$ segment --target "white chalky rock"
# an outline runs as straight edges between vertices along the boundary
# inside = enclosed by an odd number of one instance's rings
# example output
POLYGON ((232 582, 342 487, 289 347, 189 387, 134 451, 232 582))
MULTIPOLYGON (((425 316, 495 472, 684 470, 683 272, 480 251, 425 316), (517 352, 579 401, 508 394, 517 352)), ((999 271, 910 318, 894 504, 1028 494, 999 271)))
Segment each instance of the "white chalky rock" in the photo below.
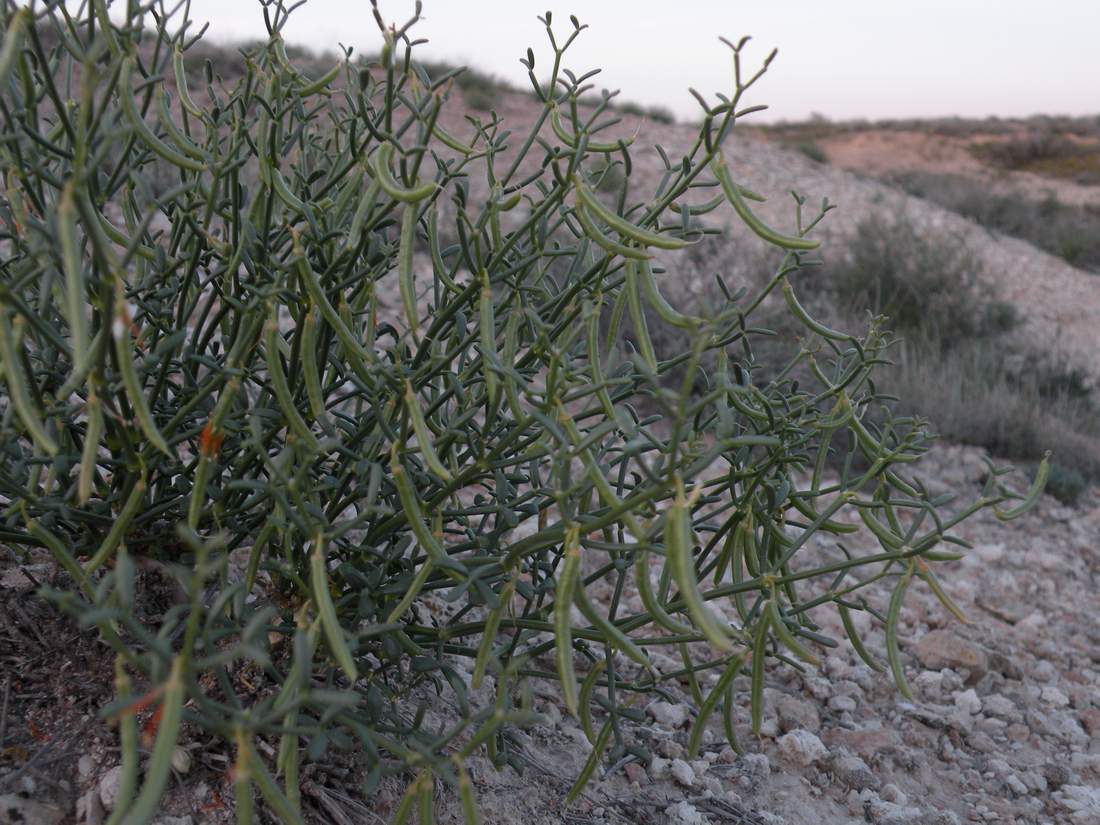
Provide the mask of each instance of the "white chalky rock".
POLYGON ((651 779, 660 779, 668 775, 669 769, 669 760, 656 755, 650 763, 648 768, 651 779))
POLYGON ((1012 700, 1001 694, 992 694, 984 699, 982 704, 984 712, 988 715, 1003 718, 1014 718, 1017 713, 1016 705, 1012 700))
POLYGON ((171 764, 173 769, 180 774, 186 774, 190 771, 192 764, 192 758, 190 753, 186 748, 178 747, 173 752, 171 758, 171 764))
POLYGON ((1053 800, 1063 808, 1069 811, 1068 820, 1075 825, 1097 825, 1100 821, 1100 787, 1073 785, 1064 785, 1061 789, 1053 794, 1053 800))
POLYGON ((857 703, 852 697, 844 695, 838 695, 830 698, 828 702, 828 707, 832 710, 839 712, 854 712, 857 707, 857 703))
POLYGON ((972 688, 962 692, 956 693, 954 697, 954 703, 956 708, 960 711, 974 715, 980 712, 982 708, 982 703, 975 690, 972 688))
POLYGON ((693 768, 685 761, 681 759, 675 759, 671 761, 670 772, 672 777, 676 783, 685 787, 692 787, 695 783, 695 773, 693 768))
POLYGON ((1069 705, 1069 699, 1063 691, 1054 686, 1043 686, 1041 694, 1041 698, 1045 701, 1057 707, 1065 707, 1069 705))
POLYGON ((103 775, 99 781, 98 788, 100 799, 105 809, 112 810, 117 802, 123 770, 121 764, 110 769, 103 775))
POLYGON ((671 824, 674 825, 704 825, 705 820, 700 812, 687 801, 682 800, 664 810, 671 824))
POLYGON ((797 729, 789 732, 778 739, 777 744, 780 755, 790 762, 803 767, 808 766, 826 757, 829 753, 821 740, 814 734, 805 730, 797 729))
POLYGON ((901 806, 907 805, 908 801, 908 797, 902 790, 892 783, 887 783, 880 792, 880 797, 885 800, 901 806))
POLYGON ((661 726, 674 729, 682 727, 688 719, 688 711, 685 706, 657 700, 646 707, 646 713, 661 726))

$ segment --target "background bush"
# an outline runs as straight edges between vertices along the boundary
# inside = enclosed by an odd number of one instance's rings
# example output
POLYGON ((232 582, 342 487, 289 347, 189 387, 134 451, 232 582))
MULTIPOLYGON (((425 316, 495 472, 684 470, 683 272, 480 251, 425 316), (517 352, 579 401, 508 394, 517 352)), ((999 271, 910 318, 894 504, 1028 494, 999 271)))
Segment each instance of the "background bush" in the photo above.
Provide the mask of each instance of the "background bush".
POLYGON ((1100 272, 1100 210, 1096 206, 1066 204, 1052 196, 1037 200, 1018 192, 998 193, 985 184, 962 176, 920 172, 907 172, 891 176, 890 180, 911 194, 931 201, 960 214, 990 229, 1020 238, 1077 266, 1095 272, 1100 272))
MULTIPOLYGON (((808 275, 809 301, 818 311, 834 313, 839 323, 855 324, 860 313, 885 314, 885 323, 900 339, 889 351, 894 367, 880 379, 883 392, 896 398, 888 403, 896 415, 921 416, 945 440, 984 447, 995 455, 1035 463, 1050 449, 1067 478, 1080 477, 1082 483, 1100 481, 1100 422, 1092 391, 1079 371, 1069 369, 1047 354, 1028 350, 1026 340, 1011 334, 1022 320, 1013 305, 1000 300, 990 285, 994 280, 960 239, 943 232, 920 233, 908 219, 876 217, 859 224, 852 243, 840 257, 808 275)), ((771 344, 789 356, 791 334, 771 344)))

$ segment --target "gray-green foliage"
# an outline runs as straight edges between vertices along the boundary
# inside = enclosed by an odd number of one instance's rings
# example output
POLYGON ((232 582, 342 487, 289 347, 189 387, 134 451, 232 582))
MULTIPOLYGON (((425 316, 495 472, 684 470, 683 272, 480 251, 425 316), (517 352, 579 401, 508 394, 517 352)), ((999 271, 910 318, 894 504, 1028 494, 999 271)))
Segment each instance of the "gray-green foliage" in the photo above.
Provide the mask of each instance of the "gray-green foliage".
POLYGON ((263 4, 272 39, 243 56, 240 82, 184 84, 189 32, 158 3, 131 4, 119 23, 98 0, 74 17, 69 4, 3 5, 4 46, 0 58, 0 150, 4 179, 0 339, 5 392, 0 430, 0 541, 47 548, 69 577, 43 595, 98 632, 119 658, 119 701, 103 713, 122 717, 124 775, 138 776, 131 696, 165 708, 143 784, 128 783, 113 821, 146 822, 156 809, 183 719, 232 753, 239 822, 252 820, 255 790, 282 822, 305 815, 298 766, 330 749, 359 751, 368 794, 385 775, 414 775, 397 818, 429 808, 434 781, 457 789, 472 820, 476 806, 462 760, 484 750, 498 766, 515 758, 505 728, 536 721, 521 684, 530 676, 565 680, 561 692, 597 745, 580 784, 601 759, 647 754, 629 738, 638 699, 713 669, 724 674, 696 722, 721 709, 732 737, 734 710, 745 701, 759 726, 765 660, 815 659, 836 641, 818 632, 814 610, 870 610, 884 623, 898 684, 905 689, 895 638, 901 597, 914 575, 929 582, 957 523, 985 506, 1011 517, 995 473, 980 499, 945 516, 904 471, 924 450, 925 434, 909 420, 863 423, 876 394, 869 379, 888 341, 876 325, 862 338, 827 329, 804 313, 793 291, 818 216, 792 215, 793 235, 756 221, 717 155, 761 70, 747 75, 736 43, 732 94, 707 107, 699 136, 684 157, 668 158, 656 192, 631 187, 629 142, 604 137, 616 122, 607 98, 581 118, 574 103, 586 87, 561 61, 583 26, 545 19, 554 93, 531 125, 474 117, 457 136, 440 128, 448 84, 416 68, 408 28, 383 26, 382 61, 360 66, 347 59, 318 79, 291 66, 279 33, 287 14, 280 3, 263 4), (752 228, 787 248, 771 282, 754 295, 723 283, 724 301, 705 317, 682 316, 662 296, 646 259, 698 241, 689 206, 713 200, 716 173, 752 228), (758 384, 750 316, 771 291, 781 291, 808 338, 794 360, 758 384), (186 597, 161 616, 142 612, 136 556, 160 558, 186 597), (854 509, 882 543, 876 552, 833 551, 823 563, 802 560, 810 537, 851 532, 839 512, 854 509), (688 352, 657 352, 644 331, 646 310, 694 331, 688 352), (589 173, 617 157, 626 174, 613 203, 601 200, 589 173), (458 710, 443 728, 425 726, 417 705, 434 690, 458 710), (860 590, 879 579, 898 583, 888 613, 866 601, 860 590), (864 457, 831 481, 821 470, 831 449, 864 457), (665 646, 683 657, 683 669, 660 671, 648 652, 665 646), (742 669, 753 675, 748 700, 731 688, 742 669), (635 355, 614 362, 608 354, 625 338, 635 355), (610 603, 594 598, 595 583, 611 582, 610 603), (679 390, 661 384, 669 371, 683 371, 679 390), (626 606, 640 582, 643 608, 626 606), (795 366, 816 378, 793 384, 795 366))

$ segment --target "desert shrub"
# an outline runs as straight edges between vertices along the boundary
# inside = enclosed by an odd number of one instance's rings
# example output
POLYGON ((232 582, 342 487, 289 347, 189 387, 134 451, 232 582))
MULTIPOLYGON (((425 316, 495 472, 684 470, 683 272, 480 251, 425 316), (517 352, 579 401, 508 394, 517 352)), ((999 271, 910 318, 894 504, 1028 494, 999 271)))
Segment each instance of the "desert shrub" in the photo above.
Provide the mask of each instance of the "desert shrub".
POLYGON ((851 312, 887 316, 887 326, 899 336, 930 342, 943 349, 961 341, 997 334, 1012 328, 1018 322, 1014 307, 996 298, 984 281, 980 263, 961 239, 942 233, 924 234, 905 218, 892 220, 877 216, 861 221, 842 261, 828 264, 824 276, 818 280, 829 289, 836 303, 851 312))
POLYGON ((676 118, 674 112, 669 108, 658 105, 652 105, 645 110, 646 116, 651 120, 658 123, 667 124, 672 124, 676 122, 676 118))
POLYGON ((1093 205, 1076 205, 1063 203, 1052 195, 1041 199, 1030 197, 1022 192, 993 192, 985 183, 962 176, 921 172, 908 172, 894 175, 889 179, 908 192, 956 212, 986 227, 1024 240, 1079 267, 1100 273, 1100 209, 1093 205))
POLYGON ((982 160, 1006 169, 1027 171, 1046 176, 1069 179, 1087 185, 1093 184, 1100 180, 1100 144, 1095 139, 1088 141, 1076 141, 1067 137, 1062 124, 1044 124, 1037 128, 1030 128, 1022 135, 1013 136, 1005 139, 978 143, 972 147, 972 152, 982 160))
POLYGON ((666 107, 658 105, 646 106, 633 101, 624 101, 616 103, 615 107, 619 112, 665 124, 671 124, 676 122, 675 114, 666 107))
MULTIPOLYGON (((825 609, 868 610, 883 622, 896 683, 909 694, 895 636, 905 589, 930 578, 960 522, 984 506, 1009 519, 1040 494, 1042 477, 1018 507, 993 474, 980 499, 952 515, 921 518, 936 508, 905 470, 925 450, 925 431, 900 419, 884 430, 864 416, 878 397, 871 378, 887 344, 876 326, 860 337, 826 328, 801 309, 794 285, 820 215, 790 215, 798 236, 769 229, 748 210, 719 153, 753 73, 709 107, 690 155, 670 164, 657 192, 638 193, 628 174, 613 204, 602 201, 587 170, 596 156, 628 158, 626 145, 585 131, 596 119, 557 124, 550 102, 508 163, 496 154, 510 132, 495 118, 458 137, 439 126, 448 93, 406 58, 412 24, 385 26, 380 62, 313 78, 295 68, 282 43, 285 5, 264 3, 271 40, 242 66, 238 84, 199 89, 208 106, 188 96, 183 20, 130 3, 113 23, 95 0, 96 26, 75 25, 57 3, 2 7, 0 162, 8 185, 0 225, 0 358, 5 390, 0 427, 0 539, 14 548, 45 547, 66 575, 38 594, 93 629, 117 657, 117 701, 101 712, 119 723, 122 779, 113 821, 148 822, 156 812, 184 726, 232 763, 238 822, 255 821, 254 791, 279 822, 317 817, 299 779, 303 762, 344 761, 366 793, 399 776, 409 786, 395 817, 430 817, 436 781, 460 794, 470 821, 477 817, 465 759, 486 752, 494 765, 521 764, 509 727, 536 723, 525 678, 557 679, 565 707, 582 718, 593 747, 573 796, 603 759, 649 758, 631 735, 639 701, 685 676, 720 675, 694 725, 688 751, 697 752, 708 717, 721 706, 730 721, 742 700, 759 732, 766 663, 795 657, 814 663, 833 644, 813 618, 825 609), (666 303, 644 255, 675 256, 699 234, 669 210, 675 200, 710 200, 716 179, 743 222, 784 254, 768 282, 690 317, 666 303), (751 317, 772 292, 817 343, 796 354, 814 379, 795 385, 784 368, 758 384, 751 317), (811 562, 801 550, 816 533, 847 533, 849 508, 877 534, 882 547, 811 562), (182 597, 166 611, 145 611, 135 568, 143 558, 170 572, 182 597), (643 321, 646 308, 692 333, 688 351, 657 351, 643 321), (820 471, 829 452, 855 450, 867 466, 827 480, 820 471), (155 704, 155 742, 142 776, 136 714, 155 704), (862 588, 884 579, 895 583, 889 612, 872 606, 862 588), (35 35, 34 14, 67 38, 48 56, 35 35), (662 673, 649 653, 670 646, 684 667, 662 673), (612 364, 607 352, 624 339, 635 354, 612 364), (167 192, 149 185, 155 169, 177 179, 167 192), (731 689, 741 672, 753 677, 747 699, 731 689), (453 221, 456 243, 440 244, 442 220, 453 221), (661 412, 641 417, 638 400, 652 398, 661 412), (679 388, 661 380, 672 368, 684 371, 679 388)), ((580 82, 558 67, 582 25, 558 26, 545 14, 560 104, 570 110, 580 82)), ((744 43, 729 44, 739 67, 744 43)))
POLYGON ((516 90, 507 83, 494 75, 469 67, 456 65, 445 61, 417 59, 417 64, 433 81, 438 82, 442 78, 446 78, 461 91, 465 105, 474 111, 491 111, 502 95, 516 90))
POLYGON ((499 99, 499 95, 493 90, 483 87, 468 87, 463 90, 463 99, 466 106, 475 111, 490 111, 497 103, 499 99))
POLYGON ((818 163, 828 163, 828 155, 822 146, 818 143, 814 141, 800 141, 794 145, 794 148, 803 155, 818 163))
POLYGON ((624 167, 621 161, 615 160, 608 157, 604 157, 597 160, 592 166, 590 172, 593 188, 601 194, 617 194, 622 188, 627 179, 624 167))
POLYGON ((1049 468, 1049 473, 1047 481, 1047 491, 1063 504, 1071 505, 1076 504, 1087 487, 1087 480, 1080 471, 1057 462, 1052 462, 1049 468))
POLYGON ((975 144, 973 148, 974 153, 984 160, 1009 169, 1021 169, 1040 161, 1077 154, 1080 150, 1079 145, 1063 135, 1051 129, 1031 129, 1022 134, 992 141, 975 144))
MULTIPOLYGON (((902 339, 888 351, 895 366, 881 381, 883 392, 899 399, 886 405, 897 416, 922 416, 937 434, 950 441, 986 447, 993 454, 1014 460, 1036 461, 1050 449, 1065 471, 1079 472, 1086 481, 1100 480, 1100 429, 1090 386, 1080 370, 1063 366, 1003 335, 1019 325, 1019 314, 1013 305, 998 299, 962 240, 943 233, 919 234, 911 223, 873 218, 861 223, 842 263, 830 263, 815 277, 816 291, 807 298, 816 312, 830 311, 851 323, 858 313, 885 314, 884 327, 902 339)), ((783 338, 771 346, 783 346, 783 338)))

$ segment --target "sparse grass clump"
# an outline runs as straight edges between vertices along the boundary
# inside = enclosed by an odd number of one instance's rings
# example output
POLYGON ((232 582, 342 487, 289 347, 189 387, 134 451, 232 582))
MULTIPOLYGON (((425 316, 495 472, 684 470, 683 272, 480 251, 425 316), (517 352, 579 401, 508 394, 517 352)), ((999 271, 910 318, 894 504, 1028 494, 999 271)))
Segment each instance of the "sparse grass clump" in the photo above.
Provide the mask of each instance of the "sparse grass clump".
POLYGON ((962 176, 919 172, 894 174, 889 180, 908 192, 931 201, 989 228, 1024 240, 1078 267, 1100 273, 1100 208, 1095 206, 1064 204, 1052 196, 1041 199, 1030 198, 1021 192, 997 193, 985 184, 962 176))
POLYGON ((1070 179, 1085 184, 1094 184, 1100 181, 1100 147, 1095 130, 1084 140, 1074 140, 1066 132, 1047 126, 1036 128, 1029 128, 1022 134, 1013 134, 1008 137, 976 143, 972 148, 973 153, 982 160, 1005 169, 1027 171, 1047 176, 1070 179))
POLYGON ((815 307, 830 306, 851 324, 853 312, 886 315, 884 326, 901 338, 889 355, 896 367, 882 379, 883 392, 897 397, 889 406, 899 415, 917 415, 929 420, 935 432, 945 440, 982 446, 994 454, 1021 461, 1036 461, 1050 449, 1066 474, 1079 473, 1083 482, 1100 481, 1100 419, 1090 389, 1079 370, 1068 369, 1038 353, 1029 352, 1009 336, 1022 319, 1013 305, 998 299, 990 284, 992 280, 961 240, 944 233, 922 234, 909 221, 874 218, 861 223, 844 259, 810 275, 817 292, 815 307))
POLYGON ((983 446, 993 454, 1020 461, 1036 461, 1049 449, 1068 478, 1080 475, 1083 484, 1100 482, 1100 421, 1090 395, 1076 395, 1054 388, 1059 384, 1057 368, 1051 365, 1012 368, 1011 348, 988 340, 963 342, 949 351, 934 350, 919 344, 900 346, 893 356, 895 367, 884 381, 883 390, 898 397, 893 406, 901 414, 919 415, 930 421, 934 431, 947 441, 983 446))
POLYGON ((800 141, 794 145, 795 149, 805 156, 818 163, 828 163, 828 156, 825 150, 820 144, 815 141, 809 140, 800 141))
POLYGON ((112 821, 150 822, 170 782, 176 745, 193 737, 232 780, 237 822, 326 820, 303 777, 310 763, 369 796, 384 782, 404 788, 393 819, 430 821, 437 792, 457 795, 468 823, 479 819, 467 761, 483 754, 495 767, 523 764, 513 728, 538 724, 527 679, 555 680, 564 709, 580 718, 591 749, 566 801, 575 799, 600 764, 652 757, 635 735, 640 703, 684 680, 706 688, 686 748, 694 759, 710 717, 760 732, 768 663, 798 659, 813 667, 840 641, 824 634, 820 611, 838 610, 861 656, 848 612, 865 610, 879 623, 898 690, 911 697, 896 640, 906 588, 926 585, 951 607, 932 577, 960 523, 985 507, 1010 520, 1039 498, 1043 473, 1025 496, 1008 490, 996 468, 978 499, 945 514, 908 471, 929 439, 919 421, 898 418, 883 428, 870 412, 883 399, 875 383, 890 344, 877 323, 856 334, 826 326, 798 301, 816 227, 831 207, 811 213, 797 200, 780 229, 761 222, 721 154, 745 95, 768 68, 748 69, 746 41, 726 42, 735 64, 730 90, 705 107, 699 137, 650 192, 630 176, 630 137, 614 134, 610 94, 577 114, 585 77, 564 70, 563 58, 584 25, 543 16, 551 56, 526 52, 527 69, 550 62, 552 95, 525 135, 471 112, 461 136, 440 127, 452 88, 412 59, 416 18, 392 27, 375 11, 383 46, 375 63, 341 62, 320 76, 303 73, 282 42, 287 6, 263 3, 270 39, 250 55, 233 85, 187 73, 187 21, 129 3, 112 18, 100 0, 77 22, 61 4, 0 5, 0 168, 6 184, 0 275, 0 540, 20 553, 40 547, 63 572, 37 595, 94 631, 116 658, 116 700, 100 713, 118 724, 121 780, 112 821), (710 202, 721 191, 723 208, 771 246, 779 263, 762 285, 736 291, 718 277, 719 298, 698 314, 673 305, 654 262, 681 255, 703 236, 682 204, 710 202), (811 341, 762 381, 754 317, 770 296, 811 341), (811 538, 849 533, 855 516, 875 532, 879 547, 806 554, 811 538), (178 592, 168 607, 152 610, 138 571, 149 564, 166 571, 178 592), (648 332, 647 312, 687 333, 687 347, 665 349, 648 332), (868 603, 865 588, 883 580, 894 586, 889 610, 868 603), (151 750, 140 743, 136 714, 155 705, 151 750), (65 36, 47 55, 33 16, 65 36), (617 190, 601 193, 597 176, 623 165, 617 190), (833 481, 822 470, 837 452, 847 468, 833 481))
POLYGON ((1064 465, 1059 462, 1051 462, 1047 484, 1047 491, 1063 504, 1070 505, 1076 504, 1089 485, 1085 477, 1078 469, 1064 465))
POLYGON ((616 108, 623 113, 645 118, 658 123, 667 124, 672 124, 676 122, 675 114, 669 108, 659 105, 646 106, 632 101, 616 103, 616 108))

